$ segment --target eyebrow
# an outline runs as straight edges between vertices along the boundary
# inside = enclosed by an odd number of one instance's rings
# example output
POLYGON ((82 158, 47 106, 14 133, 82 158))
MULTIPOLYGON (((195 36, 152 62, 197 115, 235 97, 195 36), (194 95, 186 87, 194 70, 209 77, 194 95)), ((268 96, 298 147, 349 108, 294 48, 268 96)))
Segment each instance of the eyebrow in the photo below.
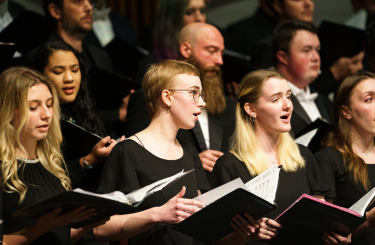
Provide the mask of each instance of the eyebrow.
MULTIPOLYGON (((58 68, 62 69, 66 67, 64 66, 55 66, 50 69, 53 69, 58 68)), ((74 64, 74 65, 69 66, 71 67, 75 67, 80 65, 78 64, 74 64)))
MULTIPOLYGON (((29 103, 32 102, 36 102, 40 103, 42 101, 40 100, 30 100, 29 103)), ((51 97, 47 99, 47 102, 53 99, 52 97, 51 97)))
MULTIPOLYGON (((272 94, 270 97, 270 98, 277 95, 281 95, 283 93, 281 92, 277 92, 279 93, 272 94)), ((291 93, 291 89, 289 89, 286 93, 286 94, 291 93)))

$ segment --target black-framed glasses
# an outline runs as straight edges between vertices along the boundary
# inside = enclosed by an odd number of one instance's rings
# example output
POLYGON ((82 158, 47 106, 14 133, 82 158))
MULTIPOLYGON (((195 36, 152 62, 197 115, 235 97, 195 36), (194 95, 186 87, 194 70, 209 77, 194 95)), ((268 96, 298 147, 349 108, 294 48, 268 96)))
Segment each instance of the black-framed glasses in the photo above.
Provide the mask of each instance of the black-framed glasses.
POLYGON ((194 88, 196 89, 166 89, 169 91, 188 91, 193 94, 193 98, 195 102, 198 102, 200 97, 201 97, 203 101, 204 99, 204 91, 199 91, 199 88, 194 88))

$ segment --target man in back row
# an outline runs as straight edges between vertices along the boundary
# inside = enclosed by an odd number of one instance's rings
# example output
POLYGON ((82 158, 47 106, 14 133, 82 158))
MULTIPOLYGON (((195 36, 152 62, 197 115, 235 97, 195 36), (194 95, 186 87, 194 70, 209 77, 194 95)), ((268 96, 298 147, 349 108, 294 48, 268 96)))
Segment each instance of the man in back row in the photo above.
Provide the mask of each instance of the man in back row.
MULTIPOLYGON (((211 172, 214 165, 218 157, 228 150, 229 146, 229 138, 232 134, 234 130, 234 114, 235 102, 224 95, 223 84, 220 67, 223 63, 222 55, 224 50, 224 40, 221 34, 214 26, 203 23, 194 23, 186 26, 181 30, 179 37, 179 60, 192 64, 197 67, 200 72, 200 76, 205 97, 206 107, 202 109, 202 114, 198 116, 198 120, 194 128, 190 130, 180 130, 177 136, 186 140, 193 144, 198 152, 204 168, 207 172, 211 172)), ((146 102, 142 90, 138 90, 132 95, 129 102, 126 130, 126 135, 129 136, 133 135, 147 127, 150 122, 150 118, 147 111, 146 102)))
POLYGON ((274 65, 278 71, 285 75, 292 92, 292 100, 294 109, 291 119, 291 123, 292 131, 297 134, 306 127, 318 118, 323 118, 330 122, 333 108, 331 103, 328 98, 312 89, 309 85, 318 77, 321 63, 319 54, 320 46, 320 42, 317 33, 317 28, 311 23, 298 20, 285 21, 277 27, 274 33, 273 40, 274 65))

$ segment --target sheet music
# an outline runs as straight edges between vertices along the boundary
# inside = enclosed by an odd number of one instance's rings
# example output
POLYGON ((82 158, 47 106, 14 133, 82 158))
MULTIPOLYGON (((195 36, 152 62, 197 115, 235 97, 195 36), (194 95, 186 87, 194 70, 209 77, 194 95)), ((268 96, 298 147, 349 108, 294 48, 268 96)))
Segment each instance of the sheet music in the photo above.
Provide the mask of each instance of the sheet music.
POLYGON ((204 204, 204 207, 214 202, 224 196, 228 194, 234 190, 238 188, 240 188, 244 189, 248 191, 245 185, 241 179, 237 177, 237 179, 231 181, 208 192, 199 196, 193 199, 200 201, 204 204))
POLYGON ((275 198, 278 185, 279 175, 281 168, 275 166, 262 173, 245 184, 249 191, 256 195, 273 204, 275 203, 275 198))
POLYGON ((370 191, 359 200, 352 206, 349 209, 354 211, 364 216, 366 210, 368 206, 369 206, 374 202, 375 192, 375 188, 374 188, 370 191))
POLYGON ((307 147, 311 140, 315 135, 318 129, 313 129, 315 130, 312 130, 305 134, 301 136, 296 139, 295 140, 296 143, 303 145, 306 147, 307 147))

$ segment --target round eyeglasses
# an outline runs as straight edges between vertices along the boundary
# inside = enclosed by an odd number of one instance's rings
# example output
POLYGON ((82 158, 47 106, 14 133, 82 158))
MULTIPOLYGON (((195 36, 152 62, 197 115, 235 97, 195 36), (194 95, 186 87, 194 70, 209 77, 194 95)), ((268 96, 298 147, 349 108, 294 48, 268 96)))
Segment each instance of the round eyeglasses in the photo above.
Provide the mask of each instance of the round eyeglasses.
POLYGON ((196 88, 192 89, 166 89, 169 91, 190 91, 188 92, 192 93, 194 101, 197 102, 198 102, 200 97, 201 97, 203 101, 204 99, 204 91, 200 91, 200 89, 199 88, 196 88))

